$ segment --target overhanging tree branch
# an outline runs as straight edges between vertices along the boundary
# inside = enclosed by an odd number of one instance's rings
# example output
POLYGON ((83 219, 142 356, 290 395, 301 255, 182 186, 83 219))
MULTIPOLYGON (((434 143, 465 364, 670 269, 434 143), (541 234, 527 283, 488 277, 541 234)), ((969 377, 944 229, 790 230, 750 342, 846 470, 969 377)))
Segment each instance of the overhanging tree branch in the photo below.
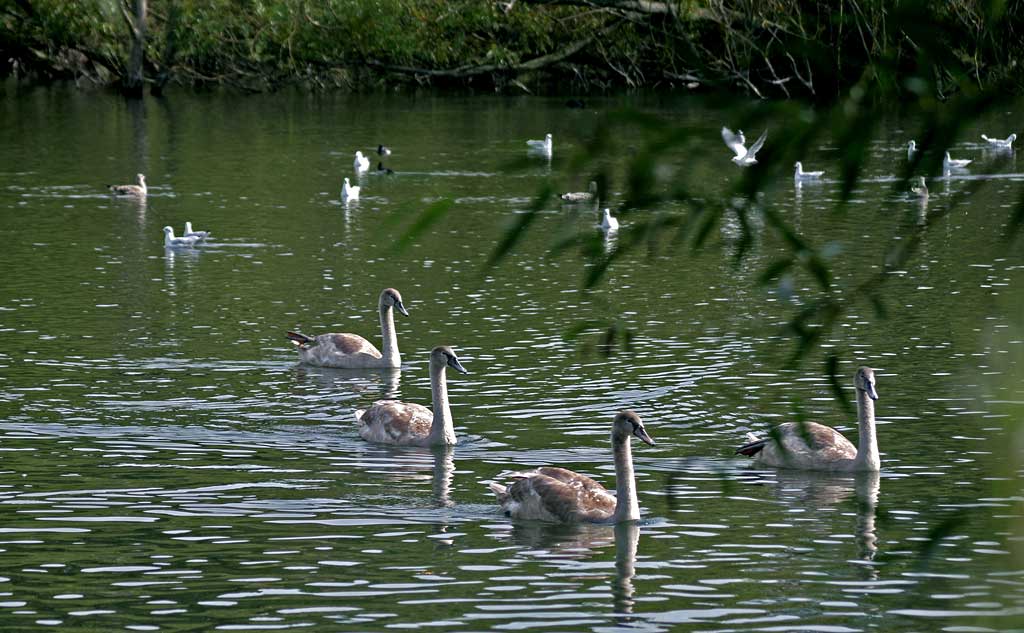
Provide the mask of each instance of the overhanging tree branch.
POLYGON ((394 72, 431 77, 451 79, 461 79, 493 73, 512 73, 537 70, 561 62, 584 49, 598 39, 605 36, 622 24, 624 20, 614 20, 603 28, 588 37, 567 46, 558 51, 516 64, 502 65, 497 64, 473 65, 467 65, 452 69, 431 69, 387 64, 374 60, 369 60, 367 64, 374 67, 394 72))

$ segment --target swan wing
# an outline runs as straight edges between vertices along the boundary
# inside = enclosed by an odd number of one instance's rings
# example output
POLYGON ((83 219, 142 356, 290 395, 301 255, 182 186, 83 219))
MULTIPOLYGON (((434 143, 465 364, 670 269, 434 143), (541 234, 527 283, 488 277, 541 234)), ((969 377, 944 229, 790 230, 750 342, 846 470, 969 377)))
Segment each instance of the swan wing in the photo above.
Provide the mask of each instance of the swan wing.
POLYGON ((360 437, 368 441, 379 443, 402 445, 415 445, 426 439, 432 426, 433 414, 431 410, 421 405, 393 400, 382 400, 376 402, 357 417, 360 437))
POLYGON ((514 518, 567 522, 592 521, 603 521, 611 517, 615 509, 615 497, 593 479, 567 469, 552 467, 545 467, 516 475, 520 477, 507 488, 508 501, 505 505, 506 512, 514 518))
POLYGON ((378 360, 382 358, 381 352, 371 343, 359 335, 347 333, 330 333, 317 336, 311 342, 300 346, 303 360, 311 364, 328 367, 343 367, 357 368, 367 361, 378 360))
POLYGON ((754 456, 760 462, 771 466, 818 470, 829 470, 841 463, 845 463, 855 459, 857 452, 856 447, 834 428, 811 422, 807 423, 787 423, 779 426, 770 438, 765 439, 762 450, 754 456))

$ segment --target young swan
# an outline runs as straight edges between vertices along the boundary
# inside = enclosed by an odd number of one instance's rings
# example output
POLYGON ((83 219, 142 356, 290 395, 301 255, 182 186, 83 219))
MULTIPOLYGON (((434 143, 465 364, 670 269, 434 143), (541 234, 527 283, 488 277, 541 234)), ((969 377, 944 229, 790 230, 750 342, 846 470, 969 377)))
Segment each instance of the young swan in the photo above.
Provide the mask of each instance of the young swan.
POLYGON ((881 468, 875 429, 874 402, 878 397, 875 387, 875 377, 871 368, 861 366, 855 374, 854 382, 857 400, 859 435, 859 448, 855 446, 833 428, 812 422, 802 424, 790 422, 780 425, 773 430, 772 437, 759 439, 748 433, 750 442, 736 449, 736 453, 752 457, 761 465, 808 470, 842 472, 877 471, 881 468))
POLYGON ((926 200, 929 196, 929 191, 927 187, 925 177, 921 176, 920 175, 910 189, 911 193, 918 198, 926 200))
POLYGON ((631 410, 622 410, 614 418, 611 437, 614 455, 616 478, 616 495, 612 494, 591 478, 563 468, 545 467, 512 474, 517 479, 507 487, 496 483, 489 484, 506 515, 515 519, 532 519, 561 522, 615 523, 638 520, 640 516, 630 444, 631 435, 650 445, 656 444, 646 431, 639 415, 631 410))
POLYGON ((355 411, 360 436, 367 441, 394 445, 427 447, 441 445, 453 445, 457 443, 448 398, 446 379, 446 366, 465 374, 469 373, 461 364, 453 350, 447 346, 438 346, 432 350, 429 365, 433 410, 418 404, 389 400, 376 401, 369 409, 355 411))
POLYGON ((587 192, 569 192, 561 194, 560 198, 564 201, 571 202, 583 202, 595 200, 597 196, 598 188, 596 181, 590 181, 587 192))
POLYGON ((298 348, 301 361, 307 364, 326 367, 359 369, 372 368, 398 368, 401 364, 393 315, 393 309, 408 317, 408 312, 404 306, 399 292, 392 288, 386 288, 381 293, 379 299, 379 310, 382 334, 383 353, 363 337, 349 333, 331 333, 310 337, 297 332, 290 331, 285 334, 298 348))
POLYGON ((133 185, 108 185, 109 190, 115 195, 124 196, 130 196, 143 197, 147 195, 148 191, 144 175, 140 173, 137 176, 137 184, 133 185))

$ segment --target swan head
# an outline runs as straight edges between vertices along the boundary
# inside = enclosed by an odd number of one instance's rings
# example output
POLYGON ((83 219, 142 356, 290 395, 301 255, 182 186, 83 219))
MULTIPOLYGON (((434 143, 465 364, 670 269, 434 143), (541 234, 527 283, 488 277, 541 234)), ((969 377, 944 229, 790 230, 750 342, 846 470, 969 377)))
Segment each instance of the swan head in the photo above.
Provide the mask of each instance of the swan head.
POLYGON ((862 366, 857 371, 854 382, 856 388, 861 391, 865 392, 870 399, 877 400, 878 396, 875 386, 875 377, 872 369, 866 366, 862 366))
POLYGON ((173 239, 174 237, 173 228, 170 226, 165 226, 163 229, 164 234, 169 238, 173 239))
POLYGON ((944 157, 946 162, 950 162, 952 160, 950 155, 949 151, 946 151, 944 157))
POLYGON ((619 412, 614 419, 612 433, 613 443, 620 443, 628 440, 631 436, 635 436, 649 445, 655 445, 654 441, 647 432, 640 417, 635 411, 626 409, 619 412))
POLYGON ((347 176, 346 178, 345 176, 344 181, 345 186, 350 186, 350 180, 347 176))
POLYGON ((138 173, 137 176, 137 181, 138 185, 143 186, 145 186, 145 178, 144 174, 138 173))
POLYGON ((1011 144, 1016 140, 1017 136, 1016 133, 1011 133, 1007 139, 1006 140, 1007 144, 1011 144))
POLYGON ((438 346, 433 349, 431 353, 431 364, 443 367, 449 367, 463 374, 470 373, 463 367, 452 348, 448 346, 438 346))
POLYGON ((914 140, 910 140, 908 144, 908 150, 912 152, 916 150, 916 143, 914 140))
POLYGON ((380 298, 381 305, 387 307, 393 307, 404 316, 410 316, 407 310, 404 306, 402 298, 399 292, 393 288, 387 288, 382 291, 380 298))
POLYGON ((801 173, 802 171, 802 164, 800 161, 796 161, 794 165, 795 169, 797 173, 801 173))
POLYGON ((355 157, 356 159, 361 160, 363 159, 363 155, 362 152, 357 150, 355 153, 355 157))
POLYGON ((190 221, 186 221, 185 224, 185 233, 188 234, 193 232, 192 225, 190 221))

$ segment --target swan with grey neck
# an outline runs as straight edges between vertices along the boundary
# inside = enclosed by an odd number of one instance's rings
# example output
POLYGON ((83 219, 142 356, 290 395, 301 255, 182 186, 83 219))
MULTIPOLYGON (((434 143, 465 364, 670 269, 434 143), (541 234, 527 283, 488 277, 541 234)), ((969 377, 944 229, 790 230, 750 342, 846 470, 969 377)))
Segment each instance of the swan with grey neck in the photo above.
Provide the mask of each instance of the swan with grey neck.
POLYGON ((452 349, 447 346, 438 346, 431 351, 429 368, 432 394, 432 410, 422 405, 394 400, 383 400, 375 402, 369 409, 356 411, 355 416, 358 423, 360 436, 367 441, 395 445, 425 447, 443 445, 453 445, 457 443, 448 397, 445 368, 449 367, 464 374, 469 373, 462 365, 452 349))
POLYGON ((545 467, 512 474, 515 480, 507 486, 495 483, 489 485, 506 515, 515 519, 530 519, 569 523, 615 523, 639 520, 640 516, 630 442, 633 435, 651 446, 655 444, 646 431, 640 416, 631 410, 623 410, 616 415, 612 427, 611 438, 615 462, 616 494, 612 494, 591 478, 567 469, 556 467, 545 467))
POLYGON ((595 200, 597 196, 598 188, 596 181, 590 181, 587 192, 569 192, 561 194, 560 198, 564 201, 571 202, 585 202, 595 200))
POLYGON ((124 196, 145 197, 148 192, 144 174, 137 174, 137 184, 131 185, 108 185, 108 189, 115 195, 124 196))
POLYGON ((748 443, 736 449, 736 453, 751 457, 759 464, 776 467, 836 472, 879 471, 880 465, 875 423, 874 401, 878 399, 873 370, 868 367, 861 367, 856 372, 854 382, 858 414, 859 439, 857 447, 831 427, 811 422, 803 423, 790 422, 775 427, 770 437, 759 439, 748 433, 748 443))
POLYGON ((397 368, 401 365, 393 314, 395 310, 407 317, 409 313, 404 306, 401 295, 394 288, 386 288, 381 292, 378 304, 382 334, 382 351, 378 350, 375 346, 363 337, 349 333, 331 333, 310 337, 297 332, 289 331, 286 335, 298 349, 301 361, 311 365, 327 367, 356 369, 379 368, 397 368))

